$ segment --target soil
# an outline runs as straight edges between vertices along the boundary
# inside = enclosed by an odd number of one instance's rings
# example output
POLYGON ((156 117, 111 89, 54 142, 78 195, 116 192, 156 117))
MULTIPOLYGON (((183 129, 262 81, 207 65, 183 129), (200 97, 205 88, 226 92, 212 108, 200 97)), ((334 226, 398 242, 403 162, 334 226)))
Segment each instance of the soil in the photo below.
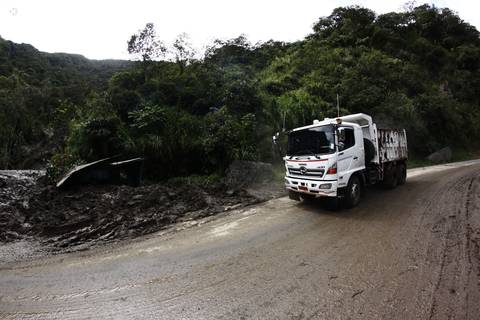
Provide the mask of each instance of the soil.
MULTIPOLYGON (((0 251, 0 319, 297 319, 464 319, 478 320, 480 313, 480 169, 480 161, 467 166, 447 165, 411 170, 406 184, 391 190, 371 188, 365 194, 359 206, 348 210, 328 211, 318 202, 296 202, 284 197, 231 212, 187 230, 175 232, 162 232, 153 236, 84 252, 35 259, 25 262, 4 263, 0 251)), ((13 252, 21 241, 8 244, 13 252)))
POLYGON ((235 208, 242 207, 270 199, 284 194, 283 188, 260 185, 247 189, 232 189, 221 183, 211 184, 204 186, 192 184, 151 184, 135 188, 121 185, 93 185, 79 186, 66 190, 60 190, 46 183, 43 171, 0 171, 0 242, 31 240, 37 241, 54 251, 68 248, 72 251, 85 249, 97 244, 126 239, 130 239, 164 229, 174 224, 206 217, 235 208))

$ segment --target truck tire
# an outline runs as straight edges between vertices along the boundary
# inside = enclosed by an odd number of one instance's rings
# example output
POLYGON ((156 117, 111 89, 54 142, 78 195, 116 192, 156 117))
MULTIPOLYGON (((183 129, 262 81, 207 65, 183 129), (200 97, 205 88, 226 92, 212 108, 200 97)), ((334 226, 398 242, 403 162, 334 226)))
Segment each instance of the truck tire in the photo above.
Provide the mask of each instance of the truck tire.
POLYGON ((397 166, 397 185, 401 185, 405 184, 407 175, 406 169, 406 165, 403 163, 402 163, 397 166))
POLYGON ((288 193, 290 199, 298 201, 302 200, 300 198, 300 197, 299 193, 289 190, 288 193))
POLYGON ((398 180, 398 174, 397 166, 393 164, 392 164, 385 168, 384 176, 382 184, 384 188, 389 189, 393 189, 397 186, 398 180))
POLYGON ((368 139, 364 138, 363 140, 364 144, 365 162, 365 165, 369 164, 373 159, 375 156, 376 150, 375 152, 375 147, 372 141, 368 139))
POLYGON ((345 192, 344 203, 346 208, 352 208, 356 206, 360 201, 362 193, 362 185, 361 181, 357 175, 353 175, 350 179, 347 187, 345 192))

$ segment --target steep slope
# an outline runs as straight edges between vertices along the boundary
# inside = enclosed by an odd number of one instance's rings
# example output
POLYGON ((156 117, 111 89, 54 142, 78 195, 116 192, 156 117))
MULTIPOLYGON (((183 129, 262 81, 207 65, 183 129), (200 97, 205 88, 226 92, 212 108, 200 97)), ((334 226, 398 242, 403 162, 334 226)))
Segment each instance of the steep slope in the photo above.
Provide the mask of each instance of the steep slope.
POLYGON ((127 61, 108 60, 102 61, 89 60, 82 56, 62 53, 51 54, 39 51, 29 44, 18 44, 0 38, 0 167, 6 168, 15 167, 30 167, 37 162, 49 157, 50 149, 48 145, 52 137, 56 138, 60 135, 54 135, 55 130, 63 130, 68 124, 54 123, 55 115, 64 104, 81 104, 92 90, 101 90, 106 88, 108 80, 113 74, 128 67, 131 63, 127 61))

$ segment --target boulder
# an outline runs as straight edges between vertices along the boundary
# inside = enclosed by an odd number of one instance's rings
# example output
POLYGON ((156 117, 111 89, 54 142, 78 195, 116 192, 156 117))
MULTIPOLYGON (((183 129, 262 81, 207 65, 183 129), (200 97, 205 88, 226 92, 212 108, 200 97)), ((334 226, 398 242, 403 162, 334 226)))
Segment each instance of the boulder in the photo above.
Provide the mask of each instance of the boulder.
POLYGON ((452 156, 452 151, 450 147, 445 147, 429 155, 426 159, 432 162, 437 163, 447 162, 451 160, 452 156))
POLYGON ((265 183, 273 180, 274 176, 274 171, 273 166, 269 163, 249 161, 244 161, 236 160, 231 164, 227 170, 225 180, 226 185, 233 189, 245 188, 252 185, 261 183, 265 183))

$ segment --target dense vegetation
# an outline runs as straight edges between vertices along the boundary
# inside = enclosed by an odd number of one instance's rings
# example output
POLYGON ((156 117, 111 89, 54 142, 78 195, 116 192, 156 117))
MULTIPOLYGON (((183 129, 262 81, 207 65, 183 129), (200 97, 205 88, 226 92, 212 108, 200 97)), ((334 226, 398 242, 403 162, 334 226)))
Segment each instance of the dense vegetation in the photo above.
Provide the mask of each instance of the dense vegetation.
MULTIPOLYGON (((460 149, 479 148, 480 131, 480 40, 478 31, 449 10, 424 5, 403 12, 378 15, 367 9, 358 7, 336 8, 330 16, 321 18, 314 24, 313 32, 303 40, 293 43, 269 42, 253 45, 243 37, 225 41, 216 41, 200 59, 194 59, 185 36, 180 36, 169 51, 157 37, 153 25, 149 24, 128 42, 128 50, 140 59, 132 67, 114 74, 105 86, 103 81, 112 69, 112 64, 94 65, 104 73, 77 68, 74 76, 68 76, 51 62, 49 72, 35 70, 31 73, 23 71, 38 61, 23 61, 20 65, 10 56, 5 57, 5 40, 0 48, 0 83, 2 116, 14 117, 20 127, 11 128, 14 122, 7 118, 1 127, 2 133, 2 162, 3 167, 15 164, 12 147, 27 143, 42 130, 54 128, 65 137, 64 144, 59 146, 51 162, 60 167, 79 161, 88 161, 114 154, 141 155, 146 158, 146 173, 153 178, 221 172, 233 159, 272 160, 271 137, 275 132, 310 123, 314 119, 336 116, 336 95, 340 96, 341 114, 363 112, 373 115, 382 126, 407 128, 411 153, 421 156, 447 145, 460 149), (12 143, 8 139, 24 139, 12 143)), ((56 56, 61 61, 71 56, 56 56)), ((76 64, 70 60, 69 68, 76 64)))
POLYGON ((57 53, 51 54, 40 52, 30 45, 24 44, 17 44, 0 38, 0 168, 28 167, 50 155, 53 148, 57 143, 62 143, 63 137, 69 133, 64 123, 70 121, 71 116, 63 113, 71 105, 81 105, 85 104, 87 96, 93 92, 107 89, 107 80, 115 73, 128 67, 132 62, 110 60, 102 61, 89 60, 79 55, 57 53))

